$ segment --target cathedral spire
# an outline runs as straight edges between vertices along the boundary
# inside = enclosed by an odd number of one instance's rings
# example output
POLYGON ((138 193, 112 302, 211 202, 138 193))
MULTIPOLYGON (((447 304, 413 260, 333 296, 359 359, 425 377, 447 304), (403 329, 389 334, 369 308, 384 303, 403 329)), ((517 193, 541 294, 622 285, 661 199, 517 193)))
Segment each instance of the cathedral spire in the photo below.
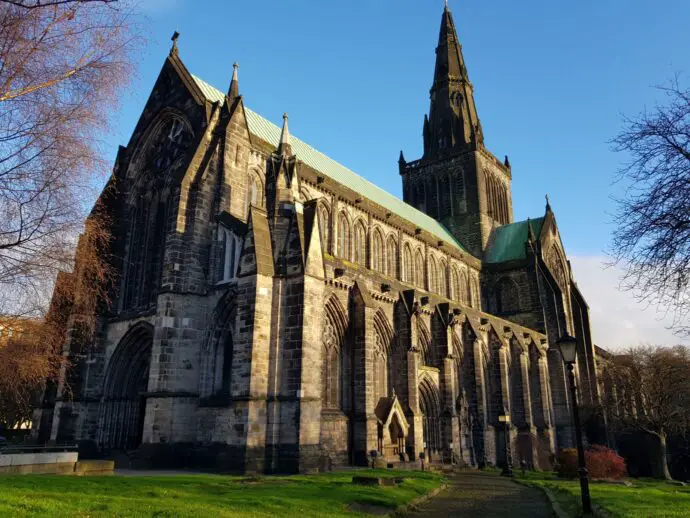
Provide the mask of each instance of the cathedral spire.
POLYGON ((236 61, 233 65, 233 72, 231 81, 228 93, 228 98, 232 100, 239 96, 238 72, 239 65, 236 61))
POLYGON ((288 114, 284 112, 283 117, 283 123, 278 149, 278 154, 283 155, 292 155, 292 151, 290 141, 290 137, 288 125, 288 114))
POLYGON ((426 121, 424 132, 428 137, 425 147, 425 156, 435 156, 459 152, 475 148, 483 142, 481 126, 476 111, 472 89, 451 11, 446 4, 443 12, 439 35, 433 84, 431 90, 431 102, 428 129, 426 121))

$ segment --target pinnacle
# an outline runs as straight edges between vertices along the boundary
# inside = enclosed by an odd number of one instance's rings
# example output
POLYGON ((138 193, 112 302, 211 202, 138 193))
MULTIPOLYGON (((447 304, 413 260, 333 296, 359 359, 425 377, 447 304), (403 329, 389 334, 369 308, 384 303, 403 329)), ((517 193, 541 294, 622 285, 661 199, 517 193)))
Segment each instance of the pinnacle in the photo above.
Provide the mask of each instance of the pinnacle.
POLYGON ((233 65, 233 72, 228 94, 229 99, 234 99, 239 96, 238 70, 239 66, 236 61, 233 65))

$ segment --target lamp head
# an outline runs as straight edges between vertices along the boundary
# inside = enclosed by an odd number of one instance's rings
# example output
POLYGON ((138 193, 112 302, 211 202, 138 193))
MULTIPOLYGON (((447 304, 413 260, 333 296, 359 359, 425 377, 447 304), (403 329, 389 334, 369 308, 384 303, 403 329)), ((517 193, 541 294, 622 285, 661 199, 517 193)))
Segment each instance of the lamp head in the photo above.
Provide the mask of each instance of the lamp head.
POLYGON ((576 359, 577 351, 577 339, 567 334, 564 334, 556 343, 561 353, 563 360, 566 364, 571 364, 575 363, 576 359))

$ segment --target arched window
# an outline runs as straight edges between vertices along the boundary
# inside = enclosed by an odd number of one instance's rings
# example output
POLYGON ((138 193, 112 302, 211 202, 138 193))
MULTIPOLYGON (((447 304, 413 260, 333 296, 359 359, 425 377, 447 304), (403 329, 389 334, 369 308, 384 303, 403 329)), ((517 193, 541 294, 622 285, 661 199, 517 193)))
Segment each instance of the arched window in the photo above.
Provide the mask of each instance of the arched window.
POLYGON ((331 322, 327 320, 325 327, 323 339, 324 350, 323 351, 323 362, 324 366, 322 379, 323 383, 323 404, 324 408, 340 408, 341 364, 341 345, 338 335, 331 322))
POLYGON ((330 252, 330 245, 329 241, 330 233, 330 214, 328 208, 321 202, 318 207, 318 221, 321 237, 323 251, 330 252))
POLYGON ((438 270, 436 261, 433 255, 430 255, 429 260, 429 286, 428 291, 433 292, 438 292, 438 270))
POLYGON ((445 261, 441 261, 439 264, 438 289, 439 294, 445 297, 447 296, 447 273, 446 275, 447 267, 445 261))
POLYGON ((472 276, 470 280, 470 305, 474 308, 480 309, 480 298, 479 283, 476 277, 472 276))
POLYGON ((487 208, 487 212, 490 217, 494 217, 493 196, 493 191, 492 184, 490 176, 487 175, 485 178, 485 191, 487 208))
POLYGON ((236 275, 239 258, 241 243, 240 237, 235 234, 230 230, 220 225, 218 235, 218 239, 221 249, 222 264, 219 270, 219 275, 218 282, 226 282, 234 279, 236 275))
POLYGON ((513 313, 519 311, 520 305, 519 289, 516 283, 511 279, 507 278, 503 278, 498 281, 495 288, 496 292, 497 313, 513 313))
POLYGON ((405 243, 403 250, 403 258, 402 273, 403 281, 412 284, 414 283, 414 267, 411 249, 409 244, 405 243))
POLYGON ((358 264, 364 266, 366 265, 367 244, 366 231, 365 227, 362 221, 358 221, 355 225, 354 255, 354 261, 358 264))
POLYGON ((415 254, 415 278, 414 283, 420 288, 424 289, 424 281, 425 283, 424 274, 424 260, 421 251, 418 249, 415 254))
POLYGON ((344 213, 340 213, 338 221, 338 246, 337 255, 342 258, 349 261, 351 257, 350 252, 351 247, 350 230, 350 226, 347 217, 344 213))
POLYGON ((345 330, 347 325, 344 312, 337 299, 333 298, 326 303, 325 310, 325 317, 323 322, 322 343, 322 408, 327 409, 335 409, 348 410, 351 406, 351 401, 349 387, 352 382, 351 377, 352 370, 349 360, 349 350, 345 335, 345 330))
POLYGON ((468 276, 467 271, 463 269, 460 275, 459 294, 459 300, 465 304, 471 305, 471 301, 472 299, 468 280, 468 276))
POLYGON ((460 287, 459 274, 456 267, 451 267, 450 280, 450 297, 452 300, 461 301, 460 293, 460 287))
POLYGON ((252 205, 260 207, 264 207, 264 195, 263 184, 257 172, 252 172, 249 176, 248 182, 247 199, 248 208, 252 205))
POLYGON ((389 277, 398 278, 398 249, 397 244, 395 239, 392 235, 388 237, 386 245, 386 273, 389 277))
POLYGON ((372 248, 371 265, 374 270, 380 273, 385 273, 384 266, 384 255, 385 257, 383 238, 379 230, 375 229, 373 233, 372 244, 372 248))

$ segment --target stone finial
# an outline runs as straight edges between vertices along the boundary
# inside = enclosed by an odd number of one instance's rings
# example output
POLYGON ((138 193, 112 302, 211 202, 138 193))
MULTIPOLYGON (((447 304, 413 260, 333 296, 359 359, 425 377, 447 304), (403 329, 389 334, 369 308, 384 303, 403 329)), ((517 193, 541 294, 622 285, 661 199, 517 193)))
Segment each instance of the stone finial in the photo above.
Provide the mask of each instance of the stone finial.
POLYGON ((551 207, 549 198, 548 194, 545 194, 546 206, 546 211, 548 212, 552 210, 551 207))
POLYGON ((291 155, 292 153, 290 141, 290 137, 288 123, 288 114, 284 112, 283 117, 283 123, 278 149, 279 154, 287 155, 291 155))
POLYGON ((504 164, 507 168, 509 168, 511 167, 508 155, 505 155, 504 164))
POLYGON ((178 53, 177 40, 179 38, 180 34, 176 29, 173 34, 171 38, 172 44, 172 46, 170 50, 170 55, 177 55, 178 53))
POLYGON ((402 149, 400 152, 399 159, 399 164, 404 164, 406 163, 402 149))
POLYGON ((233 65, 233 72, 228 94, 229 99, 234 99, 239 96, 238 70, 239 66, 236 61, 233 65))

